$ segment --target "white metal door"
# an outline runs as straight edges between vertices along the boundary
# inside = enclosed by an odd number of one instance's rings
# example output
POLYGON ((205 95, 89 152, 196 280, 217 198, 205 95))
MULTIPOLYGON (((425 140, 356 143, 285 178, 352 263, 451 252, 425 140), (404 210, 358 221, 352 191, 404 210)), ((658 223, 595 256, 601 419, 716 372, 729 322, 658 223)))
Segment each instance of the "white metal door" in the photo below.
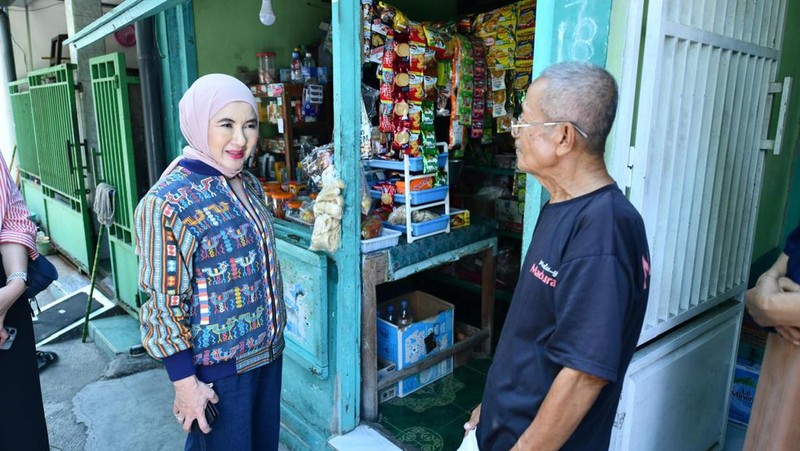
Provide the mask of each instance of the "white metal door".
POLYGON ((765 138, 770 108, 768 91, 774 87, 784 20, 785 0, 763 1, 722 0, 649 0, 646 12, 643 0, 632 0, 621 85, 620 116, 615 142, 614 176, 629 178, 630 199, 644 216, 651 252, 652 281, 650 301, 640 342, 644 343, 729 298, 735 297, 746 288, 763 164, 762 142, 765 138), (641 22, 637 27, 636 19, 644 17, 646 33, 640 59, 641 22), (624 121, 638 112, 635 121, 624 121))

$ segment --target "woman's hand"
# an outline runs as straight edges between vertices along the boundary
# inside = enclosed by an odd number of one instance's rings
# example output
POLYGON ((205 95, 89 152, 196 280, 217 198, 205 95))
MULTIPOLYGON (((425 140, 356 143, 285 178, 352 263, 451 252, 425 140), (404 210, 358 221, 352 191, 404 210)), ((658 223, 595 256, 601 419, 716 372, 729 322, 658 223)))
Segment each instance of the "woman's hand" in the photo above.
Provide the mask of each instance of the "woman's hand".
POLYGON ((19 299, 22 294, 25 290, 25 283, 20 279, 13 279, 6 286, 0 289, 0 346, 2 346, 8 338, 9 336, 4 327, 4 322, 7 312, 17 299, 19 299))
POLYGON ((768 305, 771 296, 783 292, 779 283, 780 273, 771 268, 760 276, 755 286, 747 291, 745 295, 745 302, 748 311, 755 321, 757 323, 763 327, 773 326, 769 323, 768 314, 768 305))
POLYGON ((195 375, 173 382, 175 390, 175 398, 173 408, 173 413, 185 432, 189 432, 194 421, 197 420, 200 430, 205 434, 209 433, 211 429, 206 420, 204 411, 207 403, 210 402, 216 404, 219 400, 213 389, 207 384, 200 382, 195 375))
POLYGON ((481 403, 473 409, 470 419, 466 424, 465 422, 464 426, 465 432, 465 436, 472 430, 476 429, 480 419, 481 403))

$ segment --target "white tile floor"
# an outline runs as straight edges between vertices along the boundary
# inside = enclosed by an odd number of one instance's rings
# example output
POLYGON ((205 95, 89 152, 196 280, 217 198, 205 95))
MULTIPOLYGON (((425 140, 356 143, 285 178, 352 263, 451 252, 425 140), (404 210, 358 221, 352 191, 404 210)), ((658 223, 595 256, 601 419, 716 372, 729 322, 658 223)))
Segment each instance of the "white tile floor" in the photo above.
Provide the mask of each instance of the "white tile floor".
MULTIPOLYGON (((351 432, 345 435, 333 438, 329 443, 335 450, 342 451, 363 451, 384 450, 391 451, 400 449, 385 438, 378 432, 366 425, 361 425, 351 432)), ((727 428, 725 445, 722 451, 741 451, 743 446, 746 432, 746 427, 737 424, 729 422, 727 428)))
POLYGON ((360 425, 354 430, 347 434, 333 438, 329 441, 329 445, 334 449, 338 451, 372 451, 376 450, 397 451, 401 450, 378 432, 366 425, 360 425))

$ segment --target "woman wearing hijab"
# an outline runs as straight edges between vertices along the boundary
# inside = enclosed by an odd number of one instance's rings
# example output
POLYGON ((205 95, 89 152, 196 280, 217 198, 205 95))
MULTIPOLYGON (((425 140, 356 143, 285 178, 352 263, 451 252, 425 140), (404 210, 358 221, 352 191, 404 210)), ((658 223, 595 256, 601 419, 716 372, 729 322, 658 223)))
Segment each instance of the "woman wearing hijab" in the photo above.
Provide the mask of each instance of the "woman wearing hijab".
POLYGON ((28 259, 40 258, 35 243, 36 227, 29 219, 30 214, 6 166, 4 159, 0 155, 0 251, 5 280, 0 289, 0 349, 10 338, 7 328, 16 329, 16 336, 7 350, 0 350, 0 405, 5 407, 5 413, 0 420, 0 450, 28 450, 37 451, 49 449, 48 438, 39 376, 30 306, 23 297, 26 287, 28 259))
POLYGON ((257 103, 247 87, 235 78, 219 73, 199 78, 184 95, 179 104, 180 127, 188 145, 139 204, 135 213, 140 286, 150 297, 141 307, 140 317, 143 345, 152 357, 162 360, 176 391, 172 413, 188 434, 185 449, 277 450, 278 446, 283 335, 286 315, 273 228, 262 188, 255 177, 242 169, 258 141, 257 103), (212 403, 219 413, 212 425, 208 425, 207 403, 212 403))

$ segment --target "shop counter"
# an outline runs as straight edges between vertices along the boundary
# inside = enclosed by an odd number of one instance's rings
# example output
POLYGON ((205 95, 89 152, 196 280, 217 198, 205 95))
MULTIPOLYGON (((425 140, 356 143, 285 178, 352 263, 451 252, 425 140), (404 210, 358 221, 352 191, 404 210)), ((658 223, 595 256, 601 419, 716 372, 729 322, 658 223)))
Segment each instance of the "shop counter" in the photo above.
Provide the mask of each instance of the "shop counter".
POLYGON ((480 345, 486 354, 490 354, 494 311, 495 285, 495 255, 497 248, 497 221, 475 218, 470 226, 453 230, 448 234, 421 239, 410 244, 401 239, 400 244, 394 247, 362 256, 361 366, 361 399, 362 403, 361 420, 376 421, 378 416, 378 391, 400 381, 406 377, 428 368, 447 358, 480 345), (422 271, 455 261, 472 254, 482 254, 481 303, 481 330, 446 350, 423 360, 415 365, 379 378, 377 366, 377 303, 376 286, 384 283, 399 280, 422 271))

